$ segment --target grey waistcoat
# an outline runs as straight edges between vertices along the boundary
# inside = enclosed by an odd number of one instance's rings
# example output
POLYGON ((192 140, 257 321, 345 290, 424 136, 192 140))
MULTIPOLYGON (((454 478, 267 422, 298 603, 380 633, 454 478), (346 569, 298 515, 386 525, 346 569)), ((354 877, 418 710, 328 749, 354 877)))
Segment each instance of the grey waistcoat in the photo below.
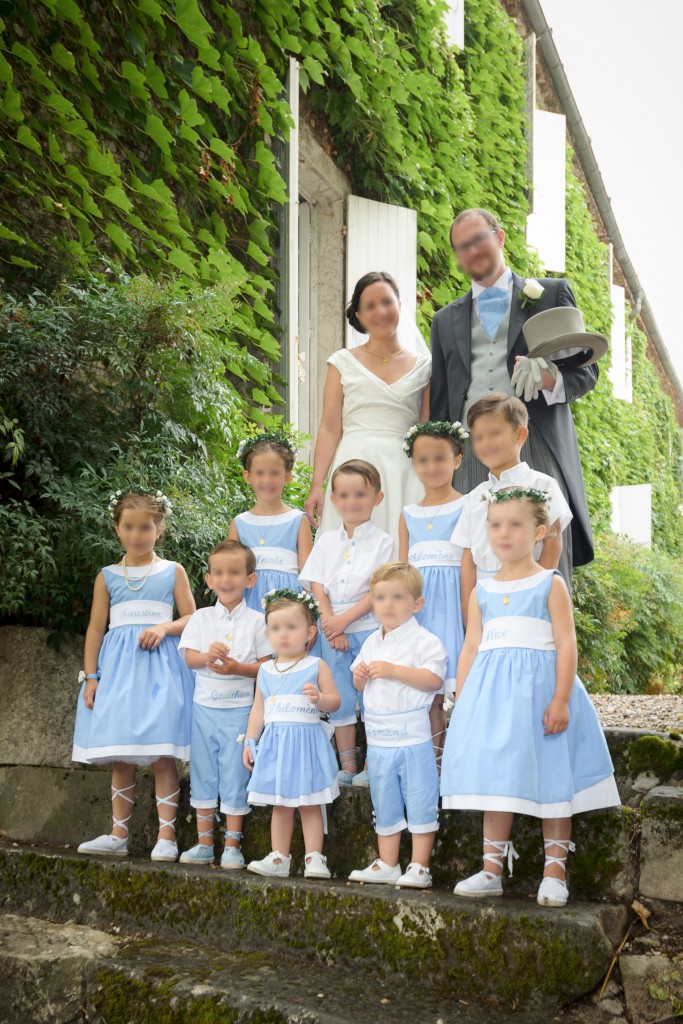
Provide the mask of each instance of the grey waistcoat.
POLYGON ((494 340, 490 341, 480 321, 476 299, 472 303, 471 334, 471 379, 463 411, 463 421, 466 422, 467 412, 474 403, 494 391, 514 395, 507 367, 507 344, 511 305, 509 304, 506 313, 499 324, 494 340))

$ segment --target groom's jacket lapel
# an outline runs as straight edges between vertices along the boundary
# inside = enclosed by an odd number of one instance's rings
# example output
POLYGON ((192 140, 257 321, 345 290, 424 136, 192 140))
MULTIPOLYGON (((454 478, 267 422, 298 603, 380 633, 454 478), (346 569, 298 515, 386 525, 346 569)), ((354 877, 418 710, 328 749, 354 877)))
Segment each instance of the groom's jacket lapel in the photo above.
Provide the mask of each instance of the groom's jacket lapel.
POLYGON ((472 294, 471 290, 450 305, 451 323, 451 329, 456 348, 469 379, 471 364, 471 328, 472 306, 472 294))

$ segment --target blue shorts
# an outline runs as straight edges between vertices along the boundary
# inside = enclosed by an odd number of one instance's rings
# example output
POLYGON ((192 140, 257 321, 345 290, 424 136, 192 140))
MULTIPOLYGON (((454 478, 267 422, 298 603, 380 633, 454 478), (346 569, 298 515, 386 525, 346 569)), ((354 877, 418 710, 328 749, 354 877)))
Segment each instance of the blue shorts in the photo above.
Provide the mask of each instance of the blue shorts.
POLYGON ((234 708, 210 708, 194 703, 192 711, 192 723, 190 756, 191 806, 200 810, 218 806, 220 796, 220 812, 231 815, 243 815, 249 813, 247 794, 250 772, 242 765, 243 744, 237 742, 237 737, 245 733, 251 708, 247 706, 234 708))
POLYGON ((406 828, 412 833, 429 833, 438 830, 439 779, 432 740, 417 744, 396 747, 368 745, 367 756, 371 796, 373 807, 376 833, 380 835, 392 835, 406 828))
POLYGON ((322 633, 320 634, 322 654, 322 658, 331 670, 334 682, 341 698, 341 705, 337 711, 330 713, 329 718, 335 727, 350 725, 355 725, 357 720, 357 705, 363 713, 362 694, 354 688, 351 665, 359 653, 363 643, 375 630, 346 633, 349 643, 349 652, 335 651, 322 633))

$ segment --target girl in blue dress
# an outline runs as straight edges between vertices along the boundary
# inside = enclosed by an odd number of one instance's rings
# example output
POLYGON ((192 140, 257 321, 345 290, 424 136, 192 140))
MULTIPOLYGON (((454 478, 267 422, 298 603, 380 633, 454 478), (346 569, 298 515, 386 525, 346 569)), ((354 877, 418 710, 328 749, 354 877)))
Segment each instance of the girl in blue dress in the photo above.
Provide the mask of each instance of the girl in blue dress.
POLYGON ((423 577, 424 608, 416 616, 418 622, 441 640, 448 653, 448 664, 443 689, 435 696, 430 713, 430 718, 437 762, 440 769, 446 730, 444 695, 455 692, 455 673, 464 638, 461 598, 460 570, 462 550, 451 542, 451 537, 462 512, 465 498, 452 487, 453 474, 461 464, 464 443, 469 435, 459 422, 422 422, 412 427, 405 436, 403 449, 412 460, 415 472, 425 490, 424 498, 418 503, 405 506, 399 519, 399 559, 415 566, 423 577))
POLYGON ((236 516, 230 525, 228 537, 253 549, 257 564, 257 583, 244 594, 248 605, 261 613, 263 597, 272 589, 288 588, 297 591, 302 590, 298 578, 312 548, 311 528, 305 515, 301 510, 291 508, 282 502, 282 493, 287 483, 291 480, 296 456, 296 449, 287 437, 278 433, 262 433, 241 442, 236 453, 243 467, 243 477, 255 494, 255 504, 249 511, 236 516))
POLYGON ((267 636, 274 654, 273 660, 262 664, 258 672, 255 696, 247 727, 244 754, 244 764, 252 773, 247 802, 257 805, 272 805, 271 834, 272 851, 263 859, 250 862, 247 870, 265 876, 288 877, 292 858, 290 852, 295 808, 299 809, 305 844, 304 877, 328 879, 330 873, 323 855, 324 807, 339 795, 336 759, 328 732, 320 720, 320 714, 337 710, 341 702, 329 668, 321 659, 307 653, 316 633, 319 611, 316 599, 306 591, 274 590, 264 598, 267 636))
POLYGON ((534 544, 543 540, 550 524, 548 494, 537 490, 509 487, 487 494, 489 543, 502 565, 497 574, 478 582, 469 602, 467 633, 457 672, 456 703, 446 738, 441 784, 443 808, 483 810, 483 870, 455 885, 457 896, 501 896, 504 859, 511 873, 516 853, 509 839, 514 812, 541 818, 545 853, 545 869, 537 898, 539 904, 559 908, 567 902, 566 859, 575 847, 571 840, 572 814, 620 804, 609 751, 594 707, 577 674, 577 651, 571 602, 566 585, 558 571, 541 568, 533 559, 534 544))
POLYGON ((151 765, 154 772, 159 826, 158 840, 150 857, 156 861, 175 861, 178 856, 175 828, 179 789, 175 758, 188 760, 194 679, 178 652, 179 635, 196 607, 185 571, 179 564, 157 557, 154 547, 163 534, 170 504, 164 495, 133 491, 111 496, 110 507, 117 534, 125 552, 121 562, 104 567, 96 577, 90 621, 85 640, 83 683, 78 701, 72 755, 72 760, 87 764, 113 763, 112 784, 112 831, 78 846, 79 853, 124 856, 128 853, 128 823, 134 805, 136 765, 151 765), (173 620, 174 603, 180 617, 173 620))

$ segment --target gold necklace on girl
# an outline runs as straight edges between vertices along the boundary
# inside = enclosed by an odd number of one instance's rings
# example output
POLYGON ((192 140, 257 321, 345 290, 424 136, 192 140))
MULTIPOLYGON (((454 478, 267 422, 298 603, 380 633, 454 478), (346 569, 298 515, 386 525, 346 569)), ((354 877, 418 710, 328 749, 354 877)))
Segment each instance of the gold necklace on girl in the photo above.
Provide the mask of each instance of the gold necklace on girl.
POLYGON ((439 506, 434 514, 431 519, 426 526, 427 531, 432 531, 433 529, 434 522, 436 518, 444 507, 446 503, 439 506))
POLYGON ((273 661, 273 666, 275 670, 281 677, 280 684, 275 692, 268 697, 269 701, 274 702, 281 689, 289 675, 297 665, 306 657, 306 652, 298 658, 285 670, 280 670, 277 665, 277 656, 273 661))
POLYGON ((504 594, 502 602, 505 605, 510 605, 510 600, 511 595, 515 590, 517 585, 527 577, 523 577, 515 581, 515 586, 512 587, 504 594))
POLYGON ((124 555, 121 562, 125 582, 128 589, 132 592, 138 592, 144 587, 149 577, 153 567, 157 559, 156 553, 153 553, 152 560, 149 564, 147 571, 142 578, 142 580, 138 586, 132 586, 128 576, 126 562, 126 556, 124 555))

